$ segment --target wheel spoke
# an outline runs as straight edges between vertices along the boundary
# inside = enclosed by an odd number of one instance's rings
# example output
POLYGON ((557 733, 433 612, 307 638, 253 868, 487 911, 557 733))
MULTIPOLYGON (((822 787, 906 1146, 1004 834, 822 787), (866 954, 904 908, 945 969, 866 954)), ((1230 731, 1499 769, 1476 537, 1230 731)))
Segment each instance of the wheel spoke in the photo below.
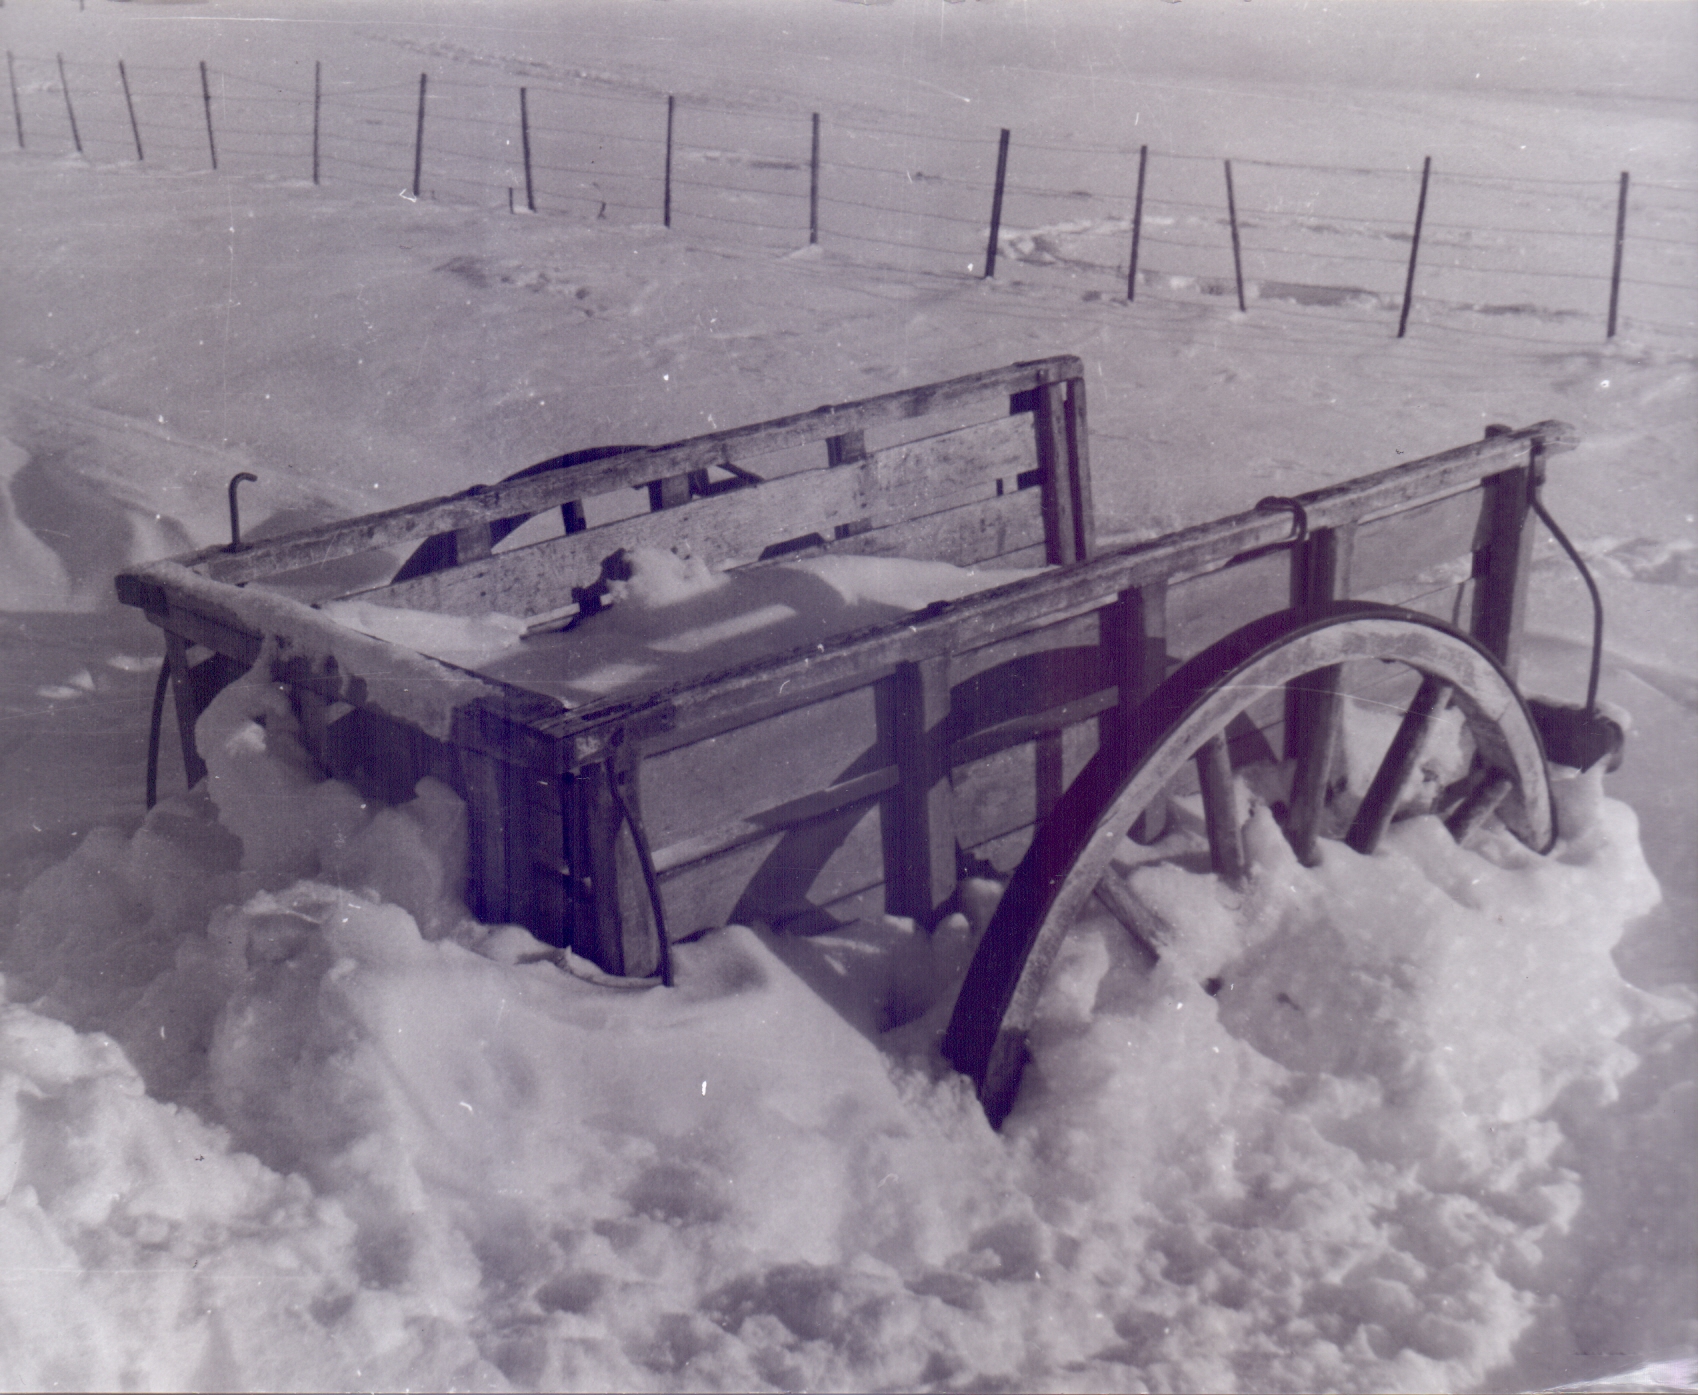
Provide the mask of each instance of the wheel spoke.
POLYGON ((1290 746, 1296 761, 1285 832, 1296 856, 1304 866, 1314 866, 1318 860, 1317 840, 1338 743, 1341 701, 1339 693, 1342 667, 1335 664, 1304 677, 1293 689, 1290 720, 1292 729, 1290 746))
POLYGON ((1449 702, 1454 685, 1437 676, 1426 673, 1355 815, 1345 841, 1360 854, 1372 855, 1391 822, 1399 799, 1421 754, 1433 722, 1449 702))
POLYGON ((1205 740, 1194 756, 1200 781, 1205 822, 1209 842, 1212 870, 1224 881, 1234 886, 1242 882, 1246 869, 1246 860, 1227 743, 1223 735, 1217 733, 1205 740))
POLYGON ((1172 928, 1145 905, 1133 892, 1119 873, 1111 869, 1097 884, 1094 893, 1096 900, 1126 929, 1135 944, 1154 962, 1173 940, 1172 928))
POLYGON ((1512 790, 1515 781, 1503 771, 1490 771, 1446 821, 1447 828, 1456 841, 1461 844, 1492 815, 1512 790))

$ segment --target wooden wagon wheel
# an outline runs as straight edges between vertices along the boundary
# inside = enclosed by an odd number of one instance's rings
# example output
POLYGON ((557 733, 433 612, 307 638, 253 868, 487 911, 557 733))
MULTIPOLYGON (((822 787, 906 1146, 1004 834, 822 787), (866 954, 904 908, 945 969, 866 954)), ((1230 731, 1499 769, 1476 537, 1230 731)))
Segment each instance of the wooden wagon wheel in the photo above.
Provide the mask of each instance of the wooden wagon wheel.
MULTIPOLYGON (((1478 749, 1472 788, 1449 821, 1458 836, 1496 809, 1507 826, 1531 848, 1543 854, 1556 836, 1541 740, 1512 681, 1492 655, 1471 637, 1438 620, 1396 608, 1341 601, 1306 611, 1277 613, 1246 626, 1184 663, 1135 710, 1125 750, 1102 749, 1066 791, 1012 876, 968 972, 941 1047, 947 1059, 975 1081, 986 1113, 998 1127, 1012 1106, 1026 1058, 1026 1039, 1048 971, 1064 936, 1110 871, 1112 855, 1138 819, 1190 760, 1197 763, 1214 868, 1228 879, 1243 874, 1242 842, 1231 795, 1231 772, 1223 734, 1229 724, 1272 690, 1305 678, 1311 691, 1335 691, 1340 666, 1365 659, 1400 664, 1421 674, 1420 685, 1344 839, 1360 851, 1372 851, 1390 820, 1432 719, 1450 702, 1459 708, 1478 749)), ((1325 791, 1331 742, 1312 739, 1298 756, 1290 805, 1295 810, 1325 791)), ((1286 834, 1304 855, 1300 813, 1287 816, 1286 834)))

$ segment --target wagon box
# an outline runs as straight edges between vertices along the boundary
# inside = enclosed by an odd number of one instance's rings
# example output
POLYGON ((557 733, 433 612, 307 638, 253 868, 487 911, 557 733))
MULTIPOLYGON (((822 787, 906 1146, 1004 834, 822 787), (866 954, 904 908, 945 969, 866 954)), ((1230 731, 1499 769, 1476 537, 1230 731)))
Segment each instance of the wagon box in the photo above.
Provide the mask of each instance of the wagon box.
MULTIPOLYGON (((1567 425, 1544 422, 1137 544, 1102 551, 1094 538, 1083 364, 1066 355, 1002 368, 657 447, 583 451, 447 498, 132 568, 117 577, 118 594, 161 627, 188 780, 201 778, 193 724, 215 693, 262 657, 291 695, 306 746, 325 770, 376 798, 402 802, 425 775, 444 780, 466 800, 470 830, 469 909, 485 922, 514 922, 625 977, 662 973, 667 943, 736 920, 807 934, 880 910, 933 923, 967 872, 1015 873, 998 919, 1028 924, 988 931, 946 1044, 991 1093, 1018 1075, 1019 1017, 1055 921, 1106 813, 1147 835, 1156 767, 1202 797, 1217 869, 1234 876, 1233 772, 1261 760, 1282 768, 1285 829, 1301 856, 1341 830, 1331 812, 1340 693, 1371 693, 1410 709, 1415 742, 1446 704, 1462 708, 1483 756, 1460 799, 1498 811, 1528 842, 1548 842, 1541 753, 1513 687, 1537 487, 1546 457, 1575 443, 1567 425), (336 599, 461 616, 507 613, 540 634, 595 611, 620 555, 663 547, 748 578, 801 557, 858 555, 1037 570, 1015 581, 734 667, 570 700, 549 682, 506 680, 346 628, 317 607, 336 599), (1220 677, 1258 659, 1258 644, 1316 662, 1270 680, 1255 700, 1227 702, 1220 677), (349 593, 333 564, 379 548, 412 552, 386 585, 349 593), (1174 731, 1194 729, 1198 745, 1169 760, 1174 731)), ((1157 936, 1097 869, 1101 894, 1147 940, 1157 936)), ((1390 819, 1400 794, 1364 798, 1390 819)))

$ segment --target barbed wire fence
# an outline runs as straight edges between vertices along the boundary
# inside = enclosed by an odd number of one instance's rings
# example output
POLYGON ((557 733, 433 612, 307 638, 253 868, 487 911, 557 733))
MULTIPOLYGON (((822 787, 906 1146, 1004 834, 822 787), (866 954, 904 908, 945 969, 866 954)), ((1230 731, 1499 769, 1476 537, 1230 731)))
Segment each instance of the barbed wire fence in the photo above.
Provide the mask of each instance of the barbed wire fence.
POLYGON ((1356 167, 1205 155, 1126 144, 851 120, 629 88, 606 78, 498 84, 427 72, 377 84, 342 80, 322 60, 269 78, 209 66, 108 63, 7 52, 15 144, 23 151, 346 188, 518 213, 665 227, 787 251, 809 244, 876 265, 953 277, 993 277, 1015 262, 1023 278, 1058 278, 1090 300, 1232 295, 1241 311, 1267 300, 1397 314, 1400 335, 1415 311, 1527 316, 1558 337, 1614 338, 1621 329, 1689 337, 1698 326, 1698 184, 1613 178, 1542 179, 1478 175, 1419 164, 1356 167))

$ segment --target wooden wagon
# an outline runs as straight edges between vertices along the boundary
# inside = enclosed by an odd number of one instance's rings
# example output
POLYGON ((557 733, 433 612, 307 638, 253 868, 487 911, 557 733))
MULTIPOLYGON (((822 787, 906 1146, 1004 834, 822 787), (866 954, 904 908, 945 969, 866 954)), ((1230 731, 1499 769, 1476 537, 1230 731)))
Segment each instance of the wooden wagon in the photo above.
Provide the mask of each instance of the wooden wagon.
POLYGON ((1540 735, 1514 685, 1537 487, 1546 457, 1574 444, 1563 423, 1492 429, 1485 440, 1138 544, 1100 552, 1094 537, 1082 364, 1057 356, 656 447, 563 455, 494 486, 292 534, 135 567, 117 577, 118 594, 161 628, 189 783, 202 776, 193 725, 214 694, 264 654, 296 706, 305 742, 325 771, 395 803, 430 774, 465 798, 470 832, 469 909, 484 922, 514 922, 623 976, 663 975, 668 943, 729 922, 763 922, 781 933, 814 933, 870 912, 934 920, 950 908, 963 873, 994 873, 1010 883, 974 961, 943 1046, 1000 1121, 1017 1089, 1027 1024, 1060 935, 1093 894, 1158 953, 1159 937, 1109 869, 1124 836, 1149 833, 1164 799, 1185 786, 1200 794, 1215 871, 1230 880, 1244 873, 1236 770, 1258 763, 1283 772, 1275 807, 1300 858, 1331 837, 1369 851, 1404 804, 1406 778, 1435 712, 1460 707, 1475 748, 1474 767, 1437 808, 1459 834, 1493 813, 1539 852, 1555 837, 1540 735), (359 593, 369 603, 463 615, 500 611, 546 626, 594 605, 606 559, 636 546, 686 548, 717 568, 756 568, 815 553, 869 554, 1043 570, 1023 580, 734 669, 576 705, 346 629, 314 606, 341 593, 325 564, 375 549, 413 549, 390 583, 359 593), (1366 797, 1340 805, 1336 774, 1340 703, 1351 692, 1408 712, 1366 797), (526 543, 516 527, 556 509, 554 535, 526 543))

